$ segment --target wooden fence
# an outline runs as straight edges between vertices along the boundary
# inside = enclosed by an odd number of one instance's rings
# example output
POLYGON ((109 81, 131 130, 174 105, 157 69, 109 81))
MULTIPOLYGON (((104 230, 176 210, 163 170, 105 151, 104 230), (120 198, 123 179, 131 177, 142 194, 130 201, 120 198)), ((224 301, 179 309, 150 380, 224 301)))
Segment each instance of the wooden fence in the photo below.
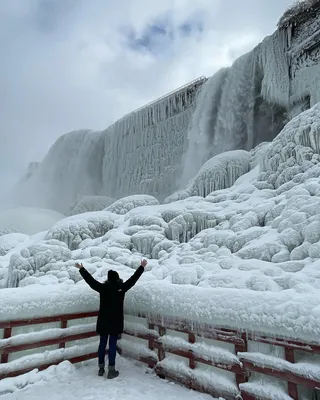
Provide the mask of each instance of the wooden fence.
MULTIPOLYGON (((158 375, 177 382, 189 388, 228 400, 235 399, 251 400, 255 399, 274 400, 274 389, 296 400, 301 398, 299 392, 309 389, 310 396, 317 396, 316 388, 320 388, 320 369, 311 358, 320 354, 320 343, 304 343, 283 338, 274 338, 219 328, 209 325, 193 324, 189 321, 181 319, 148 317, 141 315, 137 317, 127 315, 124 334, 118 345, 118 353, 137 359, 155 370, 158 375), (257 385, 261 377, 269 377, 280 384, 266 385, 257 385), (265 352, 254 350, 258 345, 269 349, 265 352), (270 349, 277 349, 277 355, 270 355, 270 349), (302 361, 296 361, 296 356, 302 361)), ((1 361, 0 366, 0 379, 16 376, 35 369, 42 370, 51 365, 56 365, 65 360, 75 363, 96 358, 98 342, 95 331, 95 320, 98 312, 88 312, 48 317, 0 322, 0 328, 3 332, 3 338, 0 342, 1 361)))

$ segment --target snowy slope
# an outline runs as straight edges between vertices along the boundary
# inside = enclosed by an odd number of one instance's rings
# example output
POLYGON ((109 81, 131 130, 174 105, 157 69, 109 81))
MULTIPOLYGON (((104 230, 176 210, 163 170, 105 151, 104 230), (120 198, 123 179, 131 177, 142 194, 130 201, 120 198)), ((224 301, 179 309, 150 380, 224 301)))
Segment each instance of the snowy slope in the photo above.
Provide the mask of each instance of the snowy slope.
MULTIPOLYGON (((0 264, 7 273, 7 286, 12 287, 37 284, 50 286, 58 299, 47 303, 55 305, 60 297, 60 284, 71 289, 66 295, 78 297, 76 286, 83 283, 74 263, 80 260, 99 281, 106 279, 108 269, 114 268, 126 279, 139 264, 141 257, 146 256, 150 263, 138 289, 129 296, 127 306, 134 311, 136 307, 146 312, 152 307, 155 313, 165 309, 162 299, 172 298, 172 302, 166 305, 169 314, 196 316, 209 322, 214 314, 216 324, 256 328, 263 326, 265 330, 273 333, 280 329, 288 335, 298 337, 320 335, 318 310, 320 279, 320 149, 319 145, 320 125, 320 103, 292 120, 274 140, 249 153, 235 152, 221 165, 221 155, 215 157, 202 168, 192 184, 197 193, 190 193, 188 185, 185 191, 187 198, 162 204, 150 196, 143 195, 124 198, 114 203, 103 211, 83 213, 60 220, 47 231, 24 241, 22 237, 3 236, 7 254, 0 258, 0 264), (229 189, 210 191, 217 177, 231 185, 229 189), (235 171, 242 165, 243 174, 238 180, 235 171), (192 300, 199 297, 198 307, 192 300)), ((14 311, 15 295, 0 290, 0 302, 7 305, 9 297, 14 311)), ((96 296, 91 301, 83 294, 83 301, 90 307, 96 307, 96 296)), ((31 304, 42 294, 38 289, 30 298, 31 304)), ((30 291, 22 296, 26 299, 35 291, 30 291)), ((28 313, 28 305, 26 301, 24 314, 28 313)))

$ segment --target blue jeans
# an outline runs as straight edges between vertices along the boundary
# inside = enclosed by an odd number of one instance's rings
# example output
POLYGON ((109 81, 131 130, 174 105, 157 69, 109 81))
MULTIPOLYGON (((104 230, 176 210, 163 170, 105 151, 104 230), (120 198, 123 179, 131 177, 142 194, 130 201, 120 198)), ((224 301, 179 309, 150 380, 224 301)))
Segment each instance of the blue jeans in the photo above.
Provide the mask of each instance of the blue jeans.
MULTIPOLYGON (((109 350, 108 354, 109 362, 109 366, 115 366, 116 353, 117 349, 116 349, 118 337, 118 335, 110 335, 109 340, 109 350)), ((106 348, 108 340, 108 336, 100 336, 100 341, 98 351, 98 358, 99 366, 100 368, 105 366, 105 356, 106 348)))

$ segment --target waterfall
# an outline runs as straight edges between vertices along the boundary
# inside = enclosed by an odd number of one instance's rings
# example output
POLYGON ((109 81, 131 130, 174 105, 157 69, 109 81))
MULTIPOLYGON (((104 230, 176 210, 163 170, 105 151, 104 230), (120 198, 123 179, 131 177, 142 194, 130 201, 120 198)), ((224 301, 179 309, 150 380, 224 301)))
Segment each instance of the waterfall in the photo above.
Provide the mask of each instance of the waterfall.
POLYGON ((178 187, 182 187, 186 185, 190 179, 194 177, 201 167, 210 157, 210 153, 209 149, 210 139, 213 135, 222 91, 228 72, 228 67, 220 70, 209 79, 202 87, 199 93, 196 104, 196 108, 191 121, 188 131, 188 139, 187 150, 183 157, 182 168, 182 175, 177 184, 178 187))

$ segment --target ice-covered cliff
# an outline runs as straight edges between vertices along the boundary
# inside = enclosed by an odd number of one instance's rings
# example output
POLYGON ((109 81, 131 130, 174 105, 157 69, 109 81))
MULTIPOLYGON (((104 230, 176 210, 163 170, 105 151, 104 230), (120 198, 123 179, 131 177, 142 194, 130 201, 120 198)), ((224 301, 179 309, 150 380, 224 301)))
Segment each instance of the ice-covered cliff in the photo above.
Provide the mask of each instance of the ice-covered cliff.
MULTIPOLYGON (((142 193, 154 196, 161 201, 177 190, 185 187, 196 175, 204 163, 212 157, 223 152, 239 149, 249 151, 263 141, 271 141, 291 118, 320 101, 320 0, 309 0, 290 10, 281 18, 277 31, 265 39, 250 52, 237 59, 232 66, 219 71, 208 80, 201 78, 122 118, 102 132, 78 131, 69 133, 58 139, 40 165, 30 171, 17 188, 20 204, 38 206, 68 213, 72 204, 84 196, 103 196, 114 199, 133 194, 142 193)), ((233 183, 233 179, 225 179, 226 185, 233 183)))

